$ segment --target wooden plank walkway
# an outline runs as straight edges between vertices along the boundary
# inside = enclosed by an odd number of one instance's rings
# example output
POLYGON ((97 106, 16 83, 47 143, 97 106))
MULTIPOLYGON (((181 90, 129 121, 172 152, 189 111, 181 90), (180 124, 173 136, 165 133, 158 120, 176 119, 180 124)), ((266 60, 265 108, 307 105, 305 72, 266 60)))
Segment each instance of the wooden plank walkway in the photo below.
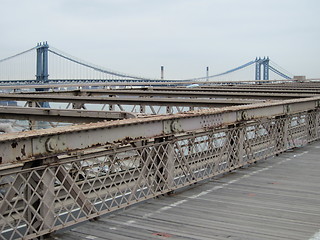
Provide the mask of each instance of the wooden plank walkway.
POLYGON ((246 239, 254 240, 271 239, 295 239, 320 240, 320 141, 307 146, 287 152, 277 157, 260 162, 248 168, 244 168, 228 175, 199 184, 173 195, 150 200, 129 208, 101 218, 97 221, 84 223, 71 230, 58 233, 52 236, 56 239, 125 239, 217 239, 235 240, 246 239))

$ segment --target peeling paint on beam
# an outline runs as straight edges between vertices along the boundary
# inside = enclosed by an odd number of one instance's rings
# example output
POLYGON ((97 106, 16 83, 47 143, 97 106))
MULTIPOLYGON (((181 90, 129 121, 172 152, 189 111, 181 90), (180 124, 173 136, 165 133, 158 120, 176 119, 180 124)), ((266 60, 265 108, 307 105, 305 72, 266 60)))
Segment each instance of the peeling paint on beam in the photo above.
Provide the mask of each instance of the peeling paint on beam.
POLYGON ((5 119, 35 120, 38 121, 62 122, 75 123, 85 123, 101 121, 106 120, 114 120, 131 118, 135 118, 136 116, 134 113, 117 111, 98 111, 78 109, 62 109, 40 108, 28 107, 4 106, 0 106, 0 118, 5 119))
POLYGON ((293 92, 286 92, 274 90, 265 91, 263 90, 259 91, 259 90, 246 91, 230 89, 224 89, 221 91, 218 89, 212 89, 212 91, 206 91, 199 89, 196 91, 188 91, 187 87, 185 90, 177 88, 173 88, 169 91, 153 90, 153 88, 149 88, 145 90, 141 89, 105 90, 107 89, 83 90, 66 91, 44 92, 30 92, 24 94, 35 94, 40 96, 42 95, 63 96, 104 96, 102 95, 123 96, 129 97, 136 96, 151 97, 190 98, 202 98, 225 99, 257 99, 264 100, 268 99, 273 100, 280 100, 311 97, 315 96, 316 94, 313 90, 307 93, 303 92, 302 94, 298 89, 293 92))
POLYGON ((107 104, 112 104, 135 105, 142 105, 149 106, 147 105, 158 106, 189 106, 212 107, 222 107, 226 106, 235 105, 250 104, 254 102, 262 102, 257 100, 223 99, 199 99, 167 98, 156 98, 118 97, 100 97, 78 96, 47 95, 45 96, 34 94, 0 94, 0 99, 3 100, 29 101, 44 102, 67 102, 76 103, 107 104))
POLYGON ((209 109, 198 111, 170 115, 131 119, 108 122, 102 122, 50 129, 37 130, 20 133, 0 134, 0 157, 2 164, 33 160, 38 157, 48 157, 74 150, 85 149, 109 144, 121 141, 125 142, 133 139, 150 138, 162 136, 169 132, 166 126, 171 126, 169 130, 170 134, 179 134, 183 132, 188 132, 219 127, 225 125, 234 124, 243 121, 248 121, 263 118, 269 118, 281 115, 292 114, 298 112, 303 112, 319 108, 320 104, 320 97, 315 97, 311 98, 294 100, 288 100, 280 102, 262 103, 243 106, 236 106, 219 109, 209 109))

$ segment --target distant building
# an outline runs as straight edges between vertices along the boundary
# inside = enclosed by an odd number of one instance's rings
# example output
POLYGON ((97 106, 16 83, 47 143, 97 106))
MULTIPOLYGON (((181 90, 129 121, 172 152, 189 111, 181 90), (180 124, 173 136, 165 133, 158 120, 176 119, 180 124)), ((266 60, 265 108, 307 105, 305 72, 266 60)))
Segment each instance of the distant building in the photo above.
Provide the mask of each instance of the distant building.
POLYGON ((294 76, 293 79, 299 81, 305 81, 306 80, 306 76, 294 76))

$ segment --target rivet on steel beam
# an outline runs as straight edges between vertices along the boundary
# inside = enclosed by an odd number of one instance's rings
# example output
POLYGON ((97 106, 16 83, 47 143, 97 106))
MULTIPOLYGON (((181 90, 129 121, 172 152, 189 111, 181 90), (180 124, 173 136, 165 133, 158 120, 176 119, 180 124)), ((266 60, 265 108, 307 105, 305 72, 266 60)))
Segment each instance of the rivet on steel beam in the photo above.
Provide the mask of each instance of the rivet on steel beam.
POLYGON ((52 152, 56 149, 57 145, 57 141, 55 139, 51 138, 47 139, 47 140, 45 144, 46 149, 48 152, 52 152))
POLYGON ((248 120, 248 113, 245 111, 244 110, 241 114, 241 119, 244 120, 248 120))
POLYGON ((174 120, 171 124, 171 128, 172 132, 176 133, 182 131, 181 124, 177 121, 179 120, 174 120))
POLYGON ((292 110, 291 109, 290 105, 285 105, 283 107, 284 109, 284 113, 288 113, 292 110))
POLYGON ((164 121, 163 124, 163 130, 164 134, 170 134, 172 130, 171 129, 171 121, 164 121))

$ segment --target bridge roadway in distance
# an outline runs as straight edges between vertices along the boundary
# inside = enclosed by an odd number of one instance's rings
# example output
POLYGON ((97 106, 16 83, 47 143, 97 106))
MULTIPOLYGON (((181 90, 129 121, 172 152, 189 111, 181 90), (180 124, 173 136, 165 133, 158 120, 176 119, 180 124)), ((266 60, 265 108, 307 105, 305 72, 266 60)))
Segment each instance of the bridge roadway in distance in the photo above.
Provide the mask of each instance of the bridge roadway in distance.
MULTIPOLYGON (((108 82, 89 82, 90 79, 76 80, 67 82, 63 82, 55 81, 55 82, 31 84, 20 80, 16 80, 17 85, 9 81, 2 81, 4 85, 1 85, 1 89, 12 90, 18 91, 20 89, 40 88, 57 89, 58 87, 65 88, 81 88, 85 87, 106 88, 111 88, 120 87, 124 88, 131 87, 152 87, 155 89, 167 90, 171 91, 173 89, 170 87, 185 86, 192 84, 197 84, 201 86, 200 91, 212 91, 212 87, 216 90, 223 89, 227 88, 228 90, 232 89, 248 91, 253 91, 261 89, 265 90, 270 89, 277 91, 282 91, 295 90, 299 89, 299 91, 308 90, 315 90, 319 91, 319 77, 314 79, 306 79, 305 81, 289 80, 275 80, 267 82, 264 81, 263 84, 256 84, 256 81, 227 81, 229 82, 224 81, 218 82, 219 81, 207 82, 181 82, 175 81, 164 83, 136 82, 114 82, 111 80, 108 82)), ((192 88, 193 91, 198 89, 192 88)), ((184 91, 183 87, 180 89, 184 91)), ((179 91, 178 87, 176 90, 179 91)))
POLYGON ((320 240, 320 199, 319 195, 320 185, 319 171, 320 167, 319 155, 320 149, 320 142, 316 141, 306 146, 290 150, 276 157, 261 161, 249 167, 239 169, 228 174, 211 179, 170 195, 152 199, 124 210, 121 210, 92 222, 87 222, 70 230, 56 233, 52 238, 61 240, 80 239, 168 239, 239 239, 265 240, 293 239, 320 240))

